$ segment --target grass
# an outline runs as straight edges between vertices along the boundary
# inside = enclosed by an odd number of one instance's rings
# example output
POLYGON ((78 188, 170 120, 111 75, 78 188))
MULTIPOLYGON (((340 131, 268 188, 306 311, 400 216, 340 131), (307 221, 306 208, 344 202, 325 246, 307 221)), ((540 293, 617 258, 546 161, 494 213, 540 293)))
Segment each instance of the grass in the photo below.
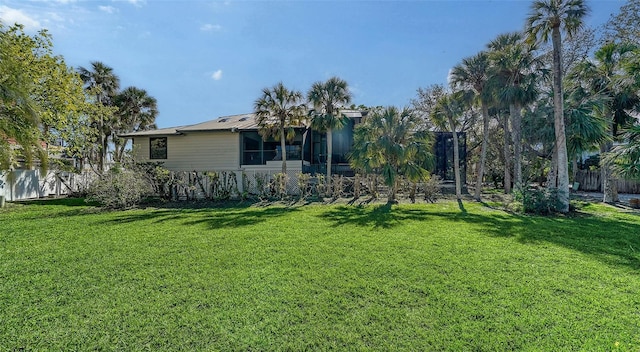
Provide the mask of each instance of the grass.
POLYGON ((76 200, 33 202, 0 210, 0 350, 539 350, 639 350, 640 344, 640 214, 623 212, 609 206, 582 204, 577 215, 566 217, 541 217, 513 215, 478 204, 446 202, 431 205, 367 206, 251 206, 246 204, 186 209, 157 208, 103 213, 76 200))

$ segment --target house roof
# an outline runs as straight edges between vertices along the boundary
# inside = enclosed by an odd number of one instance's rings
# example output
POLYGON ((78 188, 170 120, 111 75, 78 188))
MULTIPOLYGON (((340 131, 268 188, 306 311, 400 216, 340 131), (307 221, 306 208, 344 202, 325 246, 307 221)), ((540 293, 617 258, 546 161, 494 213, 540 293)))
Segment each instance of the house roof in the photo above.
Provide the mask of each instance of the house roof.
POLYGON ((181 129, 189 126, 177 126, 179 127, 174 127, 159 129, 134 132, 118 135, 121 137, 129 137, 144 136, 167 135, 177 135, 182 134, 178 131, 181 129))
MULTIPOLYGON (((220 117, 213 120, 191 125, 174 127, 152 130, 128 133, 118 136, 126 138, 129 137, 167 135, 177 135, 189 132, 216 131, 230 131, 257 130, 258 126, 256 122, 256 117, 254 113, 249 113, 245 114, 233 115, 220 117)), ((349 118, 362 117, 367 114, 357 110, 342 110, 342 113, 349 118)))
POLYGON ((216 119, 184 127, 179 129, 180 132, 206 131, 225 130, 254 130, 259 128, 255 120, 255 114, 249 113, 250 114, 233 115, 220 117, 216 119))

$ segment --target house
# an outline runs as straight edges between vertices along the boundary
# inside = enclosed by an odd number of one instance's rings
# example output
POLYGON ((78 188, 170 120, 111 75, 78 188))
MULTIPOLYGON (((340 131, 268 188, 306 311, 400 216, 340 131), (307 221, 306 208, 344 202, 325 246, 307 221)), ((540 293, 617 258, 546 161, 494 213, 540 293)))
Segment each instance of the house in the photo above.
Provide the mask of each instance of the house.
MULTIPOLYGON (((226 171, 275 174, 280 172, 282 163, 282 153, 280 141, 272 138, 265 140, 259 135, 254 113, 226 116, 197 124, 124 134, 120 137, 132 138, 134 158, 140 162, 153 161, 162 162, 164 167, 173 171, 226 171)), ((287 173, 292 177, 301 172, 308 173, 324 173, 326 169, 326 133, 320 133, 304 126, 296 129, 295 137, 286 144, 287 173)), ((367 111, 353 110, 341 111, 350 121, 343 129, 333 131, 332 172, 336 174, 351 175, 355 172, 349 166, 348 155, 352 148, 354 127, 366 117, 367 111)), ((452 139, 450 133, 438 132, 435 145, 436 157, 436 171, 444 180, 453 179, 453 164, 452 139)), ((463 132, 461 135, 461 160, 466 156, 466 145, 463 132)))

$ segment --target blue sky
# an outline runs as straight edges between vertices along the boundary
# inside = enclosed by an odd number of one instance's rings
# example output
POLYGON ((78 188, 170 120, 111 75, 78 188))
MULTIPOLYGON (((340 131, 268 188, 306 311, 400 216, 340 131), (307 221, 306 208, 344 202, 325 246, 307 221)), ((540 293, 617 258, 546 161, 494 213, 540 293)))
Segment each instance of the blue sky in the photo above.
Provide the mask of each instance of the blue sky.
MULTIPOLYGON (((24 23, 30 32, 46 27, 53 36, 55 53, 65 56, 68 65, 89 67, 91 61, 100 61, 114 68, 121 80, 122 88, 133 86, 145 89, 158 100, 160 114, 157 120, 159 128, 196 123, 222 116, 250 112, 262 89, 281 81, 290 88, 306 92, 313 82, 337 75, 349 83, 356 104, 406 106, 418 88, 446 81, 449 70, 463 58, 475 54, 499 34, 523 29, 531 1, 481 0, 457 1, 186 1, 149 0, 97 1, 61 0, 42 1, 0 0, 0 18, 5 24, 24 23)), ((600 26, 626 2, 619 0, 587 1, 593 11, 586 21, 589 26, 600 26)))

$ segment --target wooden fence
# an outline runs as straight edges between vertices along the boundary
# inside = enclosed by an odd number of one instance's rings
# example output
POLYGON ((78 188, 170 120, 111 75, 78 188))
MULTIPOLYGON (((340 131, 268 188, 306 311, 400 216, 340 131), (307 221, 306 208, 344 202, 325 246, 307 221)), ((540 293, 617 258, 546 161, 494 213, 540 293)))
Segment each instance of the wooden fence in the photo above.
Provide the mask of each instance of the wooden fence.
MULTIPOLYGON (((602 192, 602 176, 600 170, 578 170, 575 181, 579 183, 579 190, 585 191, 602 192)), ((619 194, 620 193, 625 193, 640 194, 640 181, 622 179, 618 179, 617 184, 619 194)))

